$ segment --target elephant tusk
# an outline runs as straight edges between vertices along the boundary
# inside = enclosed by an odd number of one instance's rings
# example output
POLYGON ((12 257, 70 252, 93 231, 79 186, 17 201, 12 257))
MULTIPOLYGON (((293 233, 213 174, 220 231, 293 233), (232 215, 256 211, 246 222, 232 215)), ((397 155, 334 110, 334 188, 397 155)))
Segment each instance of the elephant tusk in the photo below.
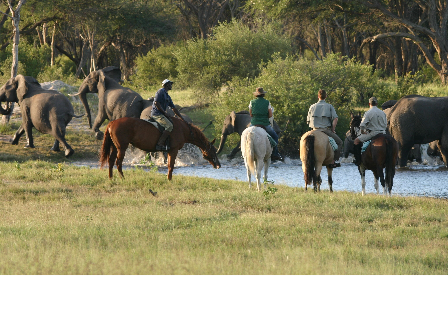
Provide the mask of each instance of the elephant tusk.
POLYGON ((72 96, 77 96, 81 94, 79 91, 78 93, 74 94, 69 94, 67 95, 74 97, 72 96))

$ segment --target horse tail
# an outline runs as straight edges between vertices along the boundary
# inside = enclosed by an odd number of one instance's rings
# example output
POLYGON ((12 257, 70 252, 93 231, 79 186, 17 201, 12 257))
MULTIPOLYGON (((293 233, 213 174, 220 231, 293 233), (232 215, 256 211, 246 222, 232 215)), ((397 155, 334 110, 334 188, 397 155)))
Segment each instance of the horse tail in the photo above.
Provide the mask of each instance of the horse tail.
POLYGON ((255 175, 255 158, 254 143, 254 139, 255 133, 253 132, 248 132, 245 141, 245 151, 244 156, 246 160, 247 167, 252 175, 255 175))
POLYGON ((313 135, 309 135, 304 139, 305 145, 305 168, 304 177, 306 185, 309 185, 314 184, 315 180, 316 182, 315 161, 314 144, 315 140, 315 136, 313 135))
POLYGON ((104 136, 102 147, 100 153, 100 157, 101 169, 108 161, 110 156, 111 146, 113 146, 114 145, 110 135, 110 127, 111 123, 110 122, 107 126, 104 136))
POLYGON ((395 176, 395 170, 396 160, 394 151, 396 147, 395 148, 395 143, 393 138, 391 137, 386 137, 386 170, 385 179, 389 189, 390 190, 392 189, 394 174, 395 176))

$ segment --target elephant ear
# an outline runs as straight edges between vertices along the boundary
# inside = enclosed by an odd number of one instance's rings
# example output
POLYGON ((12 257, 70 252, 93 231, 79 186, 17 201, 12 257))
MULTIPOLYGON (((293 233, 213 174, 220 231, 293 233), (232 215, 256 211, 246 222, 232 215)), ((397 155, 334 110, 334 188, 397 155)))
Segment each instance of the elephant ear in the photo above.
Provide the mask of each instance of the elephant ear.
POLYGON ((17 87, 17 90, 16 90, 18 101, 21 102, 28 91, 28 84, 25 79, 23 75, 17 75, 15 78, 16 83, 17 87))
POLYGON ((106 78, 104 72, 101 70, 99 70, 98 73, 99 78, 98 81, 98 93, 103 95, 107 88, 106 87, 106 78))
POLYGON ((231 122, 232 126, 235 126, 236 115, 235 111, 232 111, 230 114, 231 122))

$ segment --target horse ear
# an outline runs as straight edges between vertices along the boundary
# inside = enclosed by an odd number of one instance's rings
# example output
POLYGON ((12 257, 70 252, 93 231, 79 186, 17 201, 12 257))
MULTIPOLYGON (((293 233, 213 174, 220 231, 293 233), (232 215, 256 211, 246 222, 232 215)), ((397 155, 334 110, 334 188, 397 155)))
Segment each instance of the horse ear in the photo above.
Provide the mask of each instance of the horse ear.
POLYGON ((354 116, 353 112, 350 112, 350 116, 352 120, 354 116))
POLYGON ((215 138, 211 141, 211 145, 214 145, 216 138, 215 138))
POLYGON ((358 116, 361 117, 361 112, 360 113, 359 111, 358 116))

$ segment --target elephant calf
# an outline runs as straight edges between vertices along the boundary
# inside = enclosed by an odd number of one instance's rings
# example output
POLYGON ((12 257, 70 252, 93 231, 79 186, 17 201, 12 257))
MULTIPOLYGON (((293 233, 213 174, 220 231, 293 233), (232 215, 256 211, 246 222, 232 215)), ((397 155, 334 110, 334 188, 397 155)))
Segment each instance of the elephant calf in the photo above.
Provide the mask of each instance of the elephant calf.
MULTIPOLYGON (((22 123, 14 136, 12 144, 17 145, 21 136, 26 132, 27 142, 26 147, 34 148, 32 132, 32 127, 36 128, 39 132, 52 135, 56 140, 51 150, 56 151, 60 151, 59 146, 60 141, 65 147, 65 156, 69 157, 75 152, 65 140, 66 125, 71 121, 72 117, 83 117, 74 115, 73 107, 67 97, 60 93, 54 90, 46 90, 41 87, 37 80, 28 76, 19 75, 8 80, 0 89, 0 102, 14 102, 19 103, 22 117, 22 123)), ((0 114, 11 114, 7 111, 0 107, 0 114)))

